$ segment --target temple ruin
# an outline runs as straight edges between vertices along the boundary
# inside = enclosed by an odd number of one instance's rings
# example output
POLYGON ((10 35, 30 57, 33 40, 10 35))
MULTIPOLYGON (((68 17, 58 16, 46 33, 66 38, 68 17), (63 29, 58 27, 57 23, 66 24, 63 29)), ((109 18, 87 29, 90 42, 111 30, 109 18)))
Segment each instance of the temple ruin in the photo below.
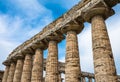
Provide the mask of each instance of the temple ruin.
POLYGON ((120 82, 120 76, 116 74, 116 69, 113 55, 109 38, 106 27, 105 20, 115 14, 114 10, 111 8, 113 7, 120 3, 120 0, 82 0, 76 5, 72 8, 66 13, 45 27, 37 34, 19 46, 11 52, 7 58, 3 63, 6 66, 3 77, 2 82, 62 82, 61 73, 65 73, 65 82, 115 82, 120 82), (79 57, 80 56, 78 48, 78 41, 77 34, 80 34, 84 27, 84 22, 88 22, 91 23, 92 33, 92 40, 94 68, 94 74, 81 71, 81 67, 79 57), (66 39, 66 52, 65 63, 59 62, 58 61, 58 44, 65 39, 66 39), (48 49, 48 56, 46 60, 43 57, 43 51, 45 50, 48 49), (43 71, 47 71, 45 77, 43 77, 43 71), (88 78, 87 81, 86 80, 85 78, 88 78))

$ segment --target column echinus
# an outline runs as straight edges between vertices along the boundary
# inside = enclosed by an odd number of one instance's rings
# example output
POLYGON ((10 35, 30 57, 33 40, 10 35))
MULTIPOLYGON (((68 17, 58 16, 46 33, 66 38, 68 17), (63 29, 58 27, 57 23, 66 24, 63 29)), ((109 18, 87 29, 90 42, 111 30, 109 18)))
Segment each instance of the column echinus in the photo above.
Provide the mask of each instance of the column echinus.
POLYGON ((23 68, 21 79, 21 82, 31 82, 31 78, 32 66, 32 55, 30 54, 26 54, 25 57, 23 68))
POLYGON ((21 82, 21 78, 23 67, 24 61, 23 63, 24 58, 23 55, 19 55, 15 56, 15 57, 17 61, 16 67, 14 75, 13 82, 21 82))
POLYGON ((34 58, 33 63, 32 74, 31 78, 31 82, 42 82, 43 80, 43 49, 39 48, 37 49, 36 49, 34 58))
POLYGON ((62 30, 66 35, 66 51, 65 66, 65 82, 80 82, 81 78, 80 80, 81 73, 80 62, 79 56, 78 41, 77 34, 80 33, 84 26, 83 23, 78 22, 74 20, 75 21, 72 21, 63 28, 62 30))
POLYGON ((46 71, 45 82, 58 82, 59 81, 58 74, 59 76, 58 65, 58 45, 57 47, 58 41, 62 40, 61 36, 57 36, 53 34, 53 35, 46 37, 46 38, 48 41, 48 56, 46 62, 46 71))
POLYGON ((92 26, 92 39, 93 55, 94 63, 95 77, 95 81, 98 82, 117 82, 117 77, 116 70, 115 66, 114 59, 111 47, 109 38, 106 27, 105 20, 106 19, 110 16, 114 14, 114 11, 111 9, 107 7, 104 7, 104 5, 101 7, 95 7, 84 13, 84 19, 89 22, 91 22, 92 26))
POLYGON ((10 65, 10 67, 7 80, 6 82, 13 82, 14 75, 16 66, 15 62, 11 60, 10 65))
POLYGON ((8 75, 10 67, 10 66, 5 64, 6 66, 4 73, 2 80, 2 82, 7 82, 8 75))

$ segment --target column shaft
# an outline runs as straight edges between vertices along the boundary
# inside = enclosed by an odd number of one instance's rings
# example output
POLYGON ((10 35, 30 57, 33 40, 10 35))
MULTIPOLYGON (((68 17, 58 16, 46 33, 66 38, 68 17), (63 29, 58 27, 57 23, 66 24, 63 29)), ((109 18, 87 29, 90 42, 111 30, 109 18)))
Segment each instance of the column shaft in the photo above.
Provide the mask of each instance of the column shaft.
POLYGON ((45 82, 58 82, 58 53, 57 42, 55 41, 49 41, 48 52, 48 57, 46 63, 46 73, 45 82))
POLYGON ((6 66, 3 77, 2 82, 7 82, 8 75, 10 66, 6 66))
POLYGON ((16 68, 14 76, 13 82, 21 82, 21 78, 23 67, 23 60, 22 59, 18 59, 17 61, 16 68))
POLYGON ((32 62, 32 56, 29 54, 28 53, 25 57, 23 68, 21 80, 21 82, 31 82, 31 76, 32 62))
POLYGON ((82 78, 82 82, 86 82, 86 81, 85 77, 80 77, 82 78))
POLYGON ((35 57, 33 63, 32 73, 32 77, 31 82, 42 82, 43 80, 43 51, 41 49, 37 49, 35 55, 35 57))
POLYGON ((59 75, 59 82, 62 82, 62 78, 60 72, 59 75))
POLYGON ((87 78, 90 80, 87 82, 92 82, 92 78, 87 78))
POLYGON ((93 49, 94 64, 95 74, 95 78, 96 82, 117 82, 116 70, 114 62, 114 60, 112 52, 110 43, 106 27, 103 17, 99 15, 95 16, 92 19, 92 33, 93 49))
POLYGON ((11 63, 9 72, 7 80, 7 82, 13 82, 14 74, 16 65, 15 67, 15 63, 11 63))
POLYGON ((66 41, 66 53, 65 68, 65 82, 80 82, 80 78, 79 77, 81 72, 80 65, 79 53, 78 44, 77 35, 75 31, 69 31, 67 32, 66 41))

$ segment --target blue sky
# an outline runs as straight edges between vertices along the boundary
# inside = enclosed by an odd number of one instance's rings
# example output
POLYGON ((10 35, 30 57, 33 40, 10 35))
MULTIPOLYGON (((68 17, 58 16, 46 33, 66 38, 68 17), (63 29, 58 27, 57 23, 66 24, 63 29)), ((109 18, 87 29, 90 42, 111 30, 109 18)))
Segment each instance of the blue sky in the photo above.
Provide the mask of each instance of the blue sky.
MULTIPOLYGON (((37 33, 42 30, 42 28, 51 22, 59 17, 66 12, 81 0, 59 0, 61 1, 55 0, 0 0, 0 69, 2 70, 4 69, 4 65, 3 67, 2 63, 7 57, 10 52, 19 45, 37 33)), ((89 23, 85 23, 85 27, 82 32, 78 35, 79 44, 80 58, 81 67, 82 71, 94 72, 93 71, 93 63, 92 52, 91 33, 91 27, 89 23)), ((117 13, 105 21, 107 22, 106 23, 108 30, 113 51, 114 56, 115 58, 115 62, 117 69, 117 73, 120 74, 120 37, 120 17, 120 4, 113 8, 115 11, 117 13)), ((59 45, 59 59, 60 61, 64 61, 65 59, 65 40, 63 40, 59 45)), ((45 54, 45 58, 47 54, 47 50, 46 50, 44 56, 45 54)))

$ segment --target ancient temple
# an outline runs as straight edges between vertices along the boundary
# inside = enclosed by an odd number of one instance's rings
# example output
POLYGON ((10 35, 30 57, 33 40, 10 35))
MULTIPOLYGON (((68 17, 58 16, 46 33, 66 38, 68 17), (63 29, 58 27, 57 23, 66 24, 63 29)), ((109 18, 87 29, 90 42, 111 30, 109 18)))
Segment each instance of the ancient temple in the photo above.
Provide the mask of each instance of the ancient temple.
POLYGON ((65 82, 120 82, 120 76, 117 75, 116 70, 115 64, 110 42, 105 22, 105 20, 115 14, 114 10, 111 8, 113 7, 120 3, 120 0, 82 0, 76 5, 72 8, 66 13, 62 16, 48 25, 40 32, 22 44, 12 51, 7 58, 3 63, 6 66, 3 77, 2 82, 62 82, 61 73, 65 73, 65 82), (94 74, 81 71, 80 59, 79 58, 80 56, 78 46, 78 41, 77 34, 80 34, 84 27, 84 22, 88 22, 91 23, 92 32, 92 41, 94 68, 94 74), (59 62, 58 59, 58 53, 59 49, 58 48, 58 44, 65 39, 66 39, 66 52, 65 63, 59 62), (46 60, 43 57, 43 51, 48 48, 48 56, 46 60), (43 71, 47 71, 45 77, 43 77, 43 71))

